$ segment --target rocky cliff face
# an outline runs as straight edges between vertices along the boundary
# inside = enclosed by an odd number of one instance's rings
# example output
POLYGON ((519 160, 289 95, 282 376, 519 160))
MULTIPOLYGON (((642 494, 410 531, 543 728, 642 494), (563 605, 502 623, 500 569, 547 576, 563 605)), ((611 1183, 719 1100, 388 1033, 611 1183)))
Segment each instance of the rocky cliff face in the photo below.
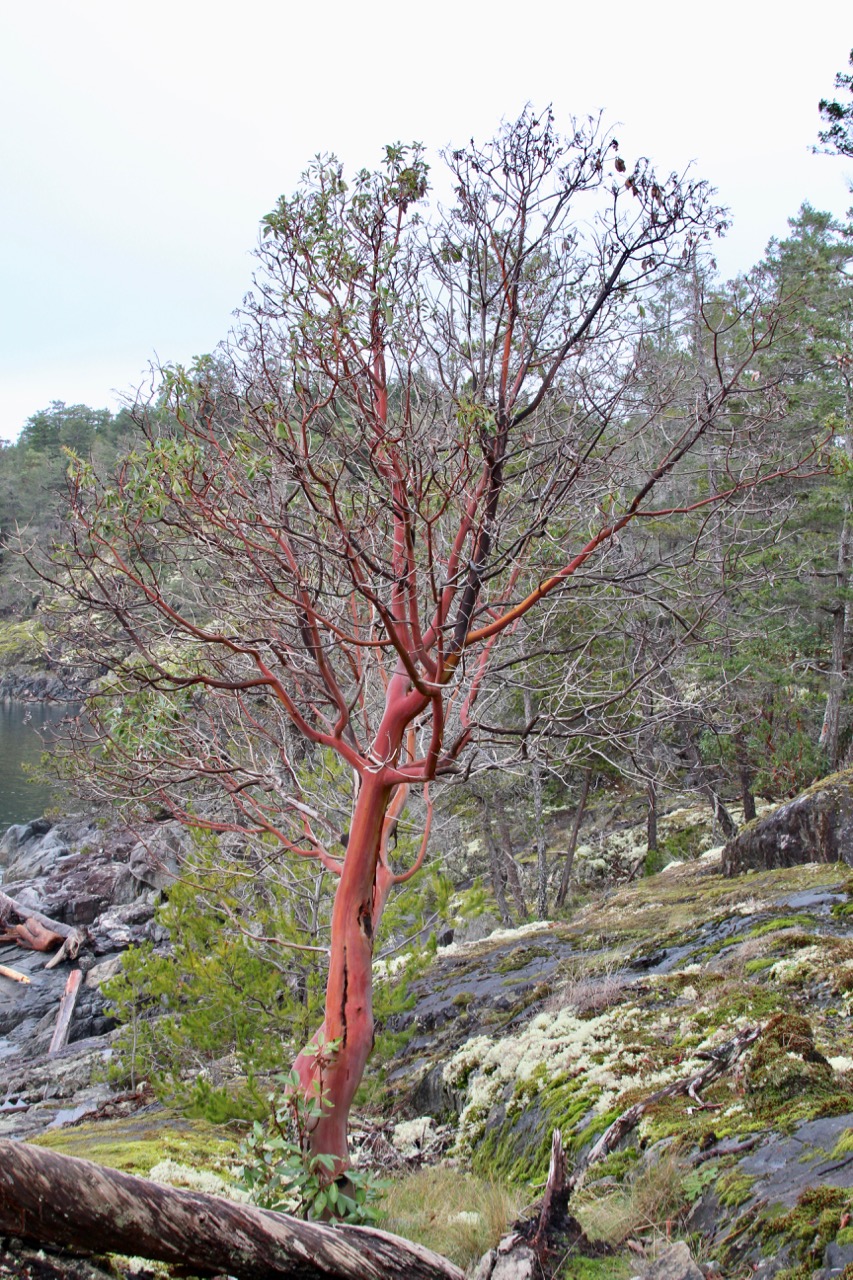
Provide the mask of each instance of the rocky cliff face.
POLYGON ((545 1178, 552 1130, 558 1126, 575 1160, 620 1116, 652 1097, 611 1153, 593 1167, 571 1206, 589 1231, 619 1245, 644 1236, 643 1213, 691 1236, 722 1275, 835 1276, 853 1260, 853 1071, 853 879, 844 864, 822 862, 726 877, 717 851, 697 862, 678 866, 588 906, 566 924, 544 924, 441 951, 429 973, 414 980, 414 1007, 396 1020, 412 1037, 386 1070, 395 1093, 408 1107, 454 1125, 454 1153, 482 1172, 536 1185, 545 1178), (754 1028, 757 1038, 719 1079, 692 1098, 686 1088, 733 1039, 754 1028))

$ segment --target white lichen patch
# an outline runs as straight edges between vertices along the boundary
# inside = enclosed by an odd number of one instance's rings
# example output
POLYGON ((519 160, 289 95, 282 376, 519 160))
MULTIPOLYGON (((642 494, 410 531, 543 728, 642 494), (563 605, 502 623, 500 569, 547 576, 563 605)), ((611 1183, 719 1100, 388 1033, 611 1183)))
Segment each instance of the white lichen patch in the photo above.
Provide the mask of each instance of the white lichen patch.
POLYGON ((374 978, 380 981, 396 975, 407 966, 414 956, 414 952, 406 952, 384 959, 378 959, 374 961, 372 967, 374 978))
POLYGON ((732 913, 744 916, 750 916, 772 911, 772 904, 765 900, 759 899, 751 895, 731 908, 732 913))
POLYGON ((455 955, 461 955, 483 946, 484 943, 493 944, 500 944, 521 939, 532 934, 547 932, 553 928, 553 922, 545 921, 532 921, 512 929, 504 928, 496 929, 482 939, 461 943, 454 942, 445 947, 439 947, 437 951, 437 957, 451 957, 455 955))
POLYGON ((482 1221, 482 1215, 475 1211, 461 1211, 449 1217, 448 1222, 451 1224, 456 1224, 465 1226, 478 1227, 482 1221))
POLYGON ((423 1116, 396 1124, 393 1129, 391 1139, 392 1144, 397 1151, 405 1157, 411 1157, 427 1150, 436 1145, 438 1139, 438 1135, 434 1118, 430 1116, 423 1116))
POLYGON ((225 1197, 238 1202, 250 1202, 250 1196, 246 1192, 208 1170, 199 1170, 167 1158, 161 1161, 152 1168, 148 1176, 151 1181, 161 1184, 225 1197))
POLYGON ((816 967, 821 967, 826 959, 823 948, 817 945, 800 949, 795 954, 777 961, 768 971, 768 976, 773 980, 784 984, 796 985, 813 973, 816 967))
POLYGON ((632 1005, 623 1005, 593 1017, 579 1018, 569 1009, 539 1013, 523 1030, 495 1041, 484 1035, 470 1040, 445 1064, 443 1075, 446 1086, 463 1094, 465 1101, 458 1125, 457 1150, 470 1150, 484 1134, 489 1113, 501 1103, 509 1117, 527 1105, 532 1090, 540 1094, 555 1077, 569 1086, 575 1080, 588 1100, 591 1115, 604 1113, 623 1094, 640 1086, 650 1093, 702 1064, 683 1060, 676 1065, 660 1067, 660 1057, 649 1049, 648 1037, 664 1043, 675 1022, 666 1012, 651 1019, 632 1005))

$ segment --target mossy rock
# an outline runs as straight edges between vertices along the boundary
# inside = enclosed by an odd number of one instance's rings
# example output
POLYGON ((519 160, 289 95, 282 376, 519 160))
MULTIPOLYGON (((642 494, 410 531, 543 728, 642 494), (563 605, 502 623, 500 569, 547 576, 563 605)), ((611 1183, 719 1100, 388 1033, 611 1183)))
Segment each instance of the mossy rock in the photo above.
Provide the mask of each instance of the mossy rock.
POLYGON ((86 1123, 46 1132, 32 1140, 35 1145, 45 1146, 62 1154, 87 1159, 122 1172, 147 1176, 155 1165, 168 1158, 197 1169, 220 1170, 236 1158, 240 1138, 231 1130, 200 1120, 188 1120, 172 1112, 157 1107, 123 1119, 86 1123))
POLYGON ((724 875, 737 875, 752 869, 788 867, 810 862, 844 862, 853 867, 853 768, 827 777, 764 817, 752 823, 726 844, 721 857, 724 875))
POLYGON ((809 1020, 798 1014, 786 1012, 778 1014, 770 1020, 759 1042, 752 1053, 746 1076, 747 1091, 764 1099, 780 1100, 833 1088, 833 1072, 827 1060, 815 1047, 813 1031, 809 1020))

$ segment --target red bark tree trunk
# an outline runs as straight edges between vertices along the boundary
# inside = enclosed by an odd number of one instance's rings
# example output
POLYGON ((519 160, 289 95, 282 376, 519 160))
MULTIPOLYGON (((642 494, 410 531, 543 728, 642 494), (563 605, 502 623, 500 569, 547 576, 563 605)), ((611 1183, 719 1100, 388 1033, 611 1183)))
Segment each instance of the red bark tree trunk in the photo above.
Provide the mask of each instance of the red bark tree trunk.
POLYGON ((412 692, 405 672, 397 671, 388 688, 385 714, 372 746, 371 757, 378 762, 376 768, 362 770, 343 865, 332 911, 329 967, 324 1022, 310 1045, 298 1055, 295 1064, 307 1098, 319 1091, 324 1111, 309 1135, 311 1153, 330 1155, 336 1160, 335 1173, 341 1173, 349 1163, 347 1135, 350 1110, 374 1042, 372 961, 375 935, 394 878, 380 859, 385 820, 396 788, 392 775, 399 758, 406 729, 427 703, 423 697, 412 692))
POLYGON ((350 1109, 373 1045, 372 966, 374 936, 376 927, 374 900, 382 827, 393 790, 378 777, 368 775, 362 782, 354 812, 343 867, 332 910, 330 958, 322 1036, 329 1051, 320 1043, 313 1057, 310 1046, 295 1062, 307 1094, 319 1088, 324 1111, 311 1133, 311 1152, 333 1155, 342 1170, 348 1162, 347 1130, 350 1109))

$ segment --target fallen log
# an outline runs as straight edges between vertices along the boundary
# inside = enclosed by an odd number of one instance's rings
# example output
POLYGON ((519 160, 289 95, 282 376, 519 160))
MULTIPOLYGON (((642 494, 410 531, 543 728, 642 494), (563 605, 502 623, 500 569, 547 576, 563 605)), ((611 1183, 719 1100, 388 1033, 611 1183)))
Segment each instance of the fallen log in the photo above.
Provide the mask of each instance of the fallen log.
POLYGON ((22 923, 32 920, 45 929, 57 934, 64 941, 59 953, 45 967, 54 967, 58 961, 58 957, 75 959, 87 939, 84 932, 76 928, 55 920, 36 910, 23 905, 0 890, 0 920, 8 926, 10 916, 17 916, 22 923))
POLYGON ((51 1246, 68 1246, 88 1252, 117 1252, 180 1265, 185 1269, 227 1274, 241 1280, 464 1280, 463 1272, 447 1260, 418 1245, 373 1228, 307 1222, 214 1196, 167 1187, 22 1142, 0 1140, 0 1232, 51 1246))
POLYGON ((71 1020, 76 1002, 82 977, 81 969, 75 969, 69 973, 58 1011, 57 1020, 48 1053, 52 1054, 57 1052, 64 1047, 68 1040, 71 1020))
POLYGON ((23 948, 45 953, 63 944, 63 937, 52 929, 49 929, 33 917, 29 917, 23 923, 10 926, 0 935, 0 943, 14 942, 23 948))

